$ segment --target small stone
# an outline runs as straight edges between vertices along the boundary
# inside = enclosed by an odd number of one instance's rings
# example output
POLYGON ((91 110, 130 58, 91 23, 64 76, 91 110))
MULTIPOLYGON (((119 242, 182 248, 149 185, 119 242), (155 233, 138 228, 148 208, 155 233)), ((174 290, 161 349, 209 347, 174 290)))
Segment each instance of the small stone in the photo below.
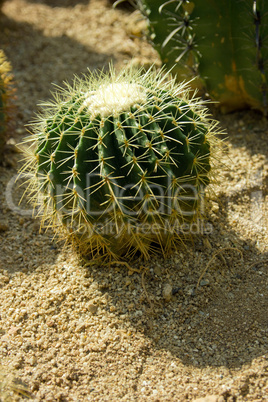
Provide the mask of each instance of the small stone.
POLYGON ((128 276, 125 281, 125 286, 128 286, 132 283, 130 278, 128 276))
POLYGON ((203 240, 203 244, 205 248, 210 249, 212 249, 212 246, 208 239, 209 238, 204 238, 203 240))
POLYGON ((174 295, 178 293, 180 291, 181 287, 173 287, 172 290, 172 295, 174 295))
POLYGON ((208 283, 210 283, 208 279, 204 279, 200 281, 200 286, 206 286, 210 284, 208 283))
POLYGON ((218 402, 219 398, 219 396, 217 395, 209 395, 204 397, 198 398, 193 400, 193 402, 218 402))
POLYGON ((88 309, 92 314, 96 314, 98 307, 97 305, 92 304, 90 305, 89 305, 88 309))
POLYGON ((29 364, 32 366, 36 365, 37 361, 37 358, 34 356, 32 356, 29 360, 29 364))
POLYGON ((19 327, 14 326, 10 326, 12 327, 8 330, 8 334, 13 335, 17 334, 18 330, 19 332, 19 327))
POLYGON ((55 325, 55 324, 54 320, 48 320, 46 324, 47 324, 48 327, 54 327, 55 325))
POLYGON ((162 294, 165 301, 168 302, 171 300, 172 295, 172 291, 173 289, 171 285, 169 284, 165 284, 163 288, 163 290, 162 294))
POLYGON ((217 202, 213 202, 212 200, 212 205, 211 209, 214 214, 217 214, 219 211, 219 204, 217 202))
POLYGON ((128 310, 134 310, 135 306, 134 303, 131 303, 127 306, 128 310))
POLYGON ((158 265, 157 265, 152 269, 154 270, 154 274, 158 276, 161 276, 162 270, 161 272, 161 267, 158 265))
POLYGON ((192 286, 186 290, 186 294, 190 296, 195 296, 196 294, 195 288, 193 288, 192 286))
POLYGON ((0 222, 0 232, 4 232, 8 230, 9 228, 8 222, 3 220, 1 221, 0 222))
POLYGON ((8 139, 6 144, 8 148, 8 151, 14 153, 18 153, 22 152, 20 150, 17 146, 16 142, 14 138, 9 138, 11 139, 8 139))
POLYGON ((78 325, 77 330, 76 328, 76 332, 83 332, 85 330, 86 326, 83 322, 82 324, 78 325))
POLYGON ((13 362, 13 367, 16 369, 18 369, 22 367, 23 361, 23 357, 19 355, 18 355, 13 362))

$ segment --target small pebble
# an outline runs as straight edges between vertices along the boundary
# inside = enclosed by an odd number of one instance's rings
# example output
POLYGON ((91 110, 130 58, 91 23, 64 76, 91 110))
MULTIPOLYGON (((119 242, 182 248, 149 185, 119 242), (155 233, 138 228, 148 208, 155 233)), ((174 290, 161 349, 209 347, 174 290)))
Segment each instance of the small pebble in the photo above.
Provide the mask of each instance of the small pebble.
POLYGON ((8 222, 6 221, 0 221, 0 232, 4 232, 8 230, 9 228, 8 222))
POLYGON ((163 290, 162 294, 165 301, 168 302, 170 301, 172 296, 173 288, 170 284, 165 284, 163 288, 163 290))
POLYGON ((88 306, 88 310, 93 314, 96 314, 98 307, 97 305, 92 304, 88 306))
POLYGON ((204 279, 200 281, 200 286, 205 286, 210 284, 208 283, 210 283, 208 279, 204 279))
POLYGON ((204 397, 198 398, 193 400, 193 402, 218 402, 219 400, 219 396, 217 395, 209 395, 204 397))

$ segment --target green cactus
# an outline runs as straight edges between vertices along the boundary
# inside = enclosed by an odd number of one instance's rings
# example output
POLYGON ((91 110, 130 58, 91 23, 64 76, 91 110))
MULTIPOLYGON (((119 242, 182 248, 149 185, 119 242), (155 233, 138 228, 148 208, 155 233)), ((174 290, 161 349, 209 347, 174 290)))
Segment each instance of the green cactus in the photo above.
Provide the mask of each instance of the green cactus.
POLYGON ((7 109, 8 99, 11 92, 10 89, 10 85, 11 77, 10 72, 11 68, 10 64, 7 60, 4 53, 0 48, 0 152, 2 151, 5 143, 6 124, 7 120, 7 114, 8 116, 7 109))
POLYGON ((137 5, 149 21, 149 36, 160 55, 163 62, 168 69, 174 66, 173 71, 177 76, 179 80, 195 78, 192 85, 209 94, 212 99, 218 101, 223 111, 230 111, 249 107, 257 109, 267 114, 268 40, 268 2, 264 0, 190 0, 137 0, 137 5))
MULTIPOLYGON (((117 260, 121 258, 131 259, 138 251, 146 260, 154 251, 166 255, 189 228, 192 223, 200 218, 204 191, 210 180, 212 161, 211 148, 217 141, 218 123, 210 119, 207 110, 198 98, 191 98, 186 85, 177 85, 173 79, 167 80, 168 74, 163 72, 124 70, 117 75, 111 67, 109 74, 97 73, 75 80, 73 87, 69 85, 55 94, 55 100, 45 105, 33 128, 33 134, 26 142, 32 142, 29 160, 21 171, 30 173, 29 192, 34 202, 39 204, 44 221, 60 232, 63 228, 64 236, 71 238, 83 254, 93 257, 107 257, 117 260)), ((29 145, 26 150, 29 154, 29 145)))

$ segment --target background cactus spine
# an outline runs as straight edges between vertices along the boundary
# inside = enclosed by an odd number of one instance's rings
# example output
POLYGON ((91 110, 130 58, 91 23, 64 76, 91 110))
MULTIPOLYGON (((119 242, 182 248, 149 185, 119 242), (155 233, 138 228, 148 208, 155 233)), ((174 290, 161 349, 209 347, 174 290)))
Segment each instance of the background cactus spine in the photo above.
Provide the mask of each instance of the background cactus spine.
POLYGON ((22 171, 30 175, 28 191, 33 202, 38 204, 43 221, 72 240, 82 253, 93 258, 130 259, 139 254, 147 260, 154 253, 167 255, 174 246, 181 241, 185 232, 190 232, 190 225, 201 217, 204 191, 210 180, 213 163, 213 149, 217 141, 218 123, 209 118, 208 112, 199 99, 189 96, 189 88, 184 84, 178 85, 173 78, 168 80, 168 73, 150 70, 145 73, 130 69, 115 73, 112 67, 109 74, 90 74, 82 79, 76 79, 73 85, 55 94, 55 101, 44 105, 44 109, 33 127, 33 136, 25 140, 33 145, 26 148, 28 160, 22 171))

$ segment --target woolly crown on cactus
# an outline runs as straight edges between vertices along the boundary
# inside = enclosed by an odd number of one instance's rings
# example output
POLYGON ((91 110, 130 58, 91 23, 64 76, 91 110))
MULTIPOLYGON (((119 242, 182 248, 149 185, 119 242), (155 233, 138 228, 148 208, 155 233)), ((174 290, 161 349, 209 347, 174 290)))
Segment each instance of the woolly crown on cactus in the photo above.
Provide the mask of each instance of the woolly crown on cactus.
POLYGON ((218 123, 210 119, 207 109, 198 98, 190 97, 186 83, 179 85, 163 71, 157 72, 151 69, 145 73, 131 69, 116 73, 111 66, 109 73, 91 73, 82 79, 75 78, 74 84, 55 93, 55 100, 43 105, 43 110, 33 127, 33 134, 26 140, 27 162, 22 170, 29 178, 28 191, 33 202, 38 205, 43 222, 70 238, 83 254, 93 258, 130 259, 138 254, 147 259, 155 253, 167 254, 181 240, 186 227, 200 218, 205 187, 209 184, 213 159, 212 147, 217 143, 218 123))
POLYGON ((191 85, 200 89, 203 93, 207 92, 212 99, 218 102, 223 112, 250 107, 261 111, 267 115, 268 71, 268 0, 172 0, 167 1, 159 0, 137 0, 137 5, 148 21, 149 37, 155 47, 159 53, 163 62, 169 70, 173 66, 172 72, 177 75, 179 80, 188 80, 194 78, 191 85))

